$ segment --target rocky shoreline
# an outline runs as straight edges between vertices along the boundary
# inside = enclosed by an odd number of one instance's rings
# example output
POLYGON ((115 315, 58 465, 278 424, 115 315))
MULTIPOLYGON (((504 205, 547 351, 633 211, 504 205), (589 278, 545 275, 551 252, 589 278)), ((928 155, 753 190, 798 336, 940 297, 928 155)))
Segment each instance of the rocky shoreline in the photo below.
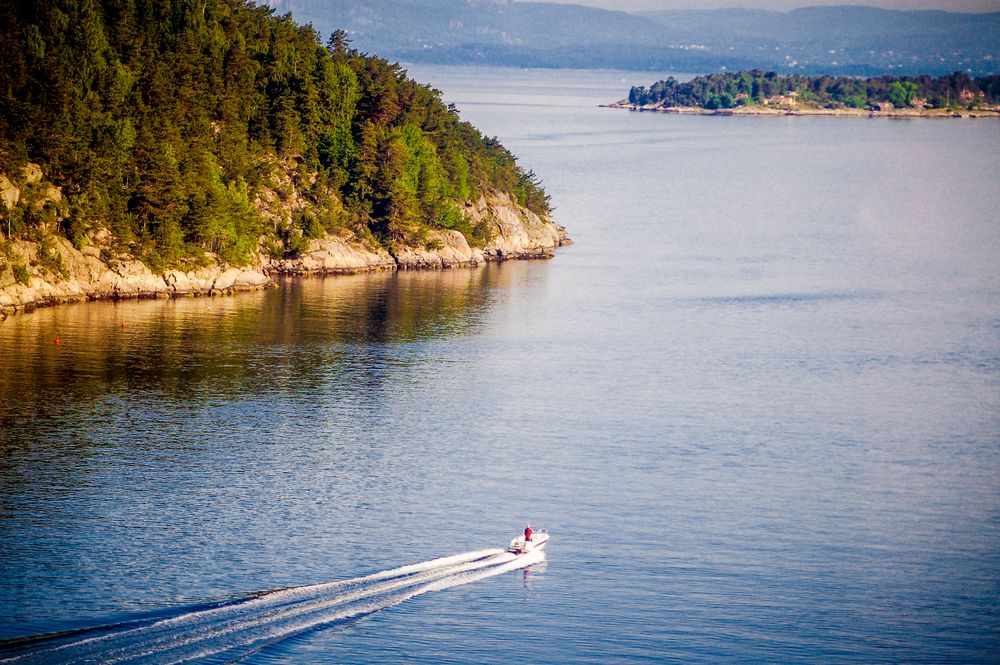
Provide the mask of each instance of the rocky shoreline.
POLYGON ((241 267, 215 263, 190 270, 167 270, 158 274, 132 256, 110 255, 111 237, 106 232, 96 234, 79 250, 63 237, 54 233, 40 242, 17 240, 8 244, 24 261, 28 279, 17 280, 11 267, 0 271, 0 321, 15 312, 78 301, 138 298, 161 298, 221 295, 277 286, 273 278, 279 275, 328 275, 390 270, 441 269, 517 259, 551 259, 557 247, 571 243, 564 228, 513 202, 505 193, 493 192, 467 204, 464 214, 474 224, 484 221, 490 226, 493 239, 482 248, 472 247, 459 231, 433 230, 423 245, 401 247, 392 252, 351 237, 330 236, 313 240, 295 257, 274 259, 259 251, 250 265, 241 267), (59 272, 45 266, 54 262, 63 267, 59 272))
POLYGON ((987 108, 970 111, 950 111, 942 109, 928 109, 900 108, 889 110, 874 110, 849 108, 833 109, 804 107, 790 108, 770 108, 754 105, 750 105, 724 109, 708 109, 697 107, 664 106, 659 104, 639 105, 624 100, 615 103, 600 105, 600 107, 641 112, 648 112, 693 115, 738 116, 822 116, 868 118, 1000 118, 1000 109, 987 108))

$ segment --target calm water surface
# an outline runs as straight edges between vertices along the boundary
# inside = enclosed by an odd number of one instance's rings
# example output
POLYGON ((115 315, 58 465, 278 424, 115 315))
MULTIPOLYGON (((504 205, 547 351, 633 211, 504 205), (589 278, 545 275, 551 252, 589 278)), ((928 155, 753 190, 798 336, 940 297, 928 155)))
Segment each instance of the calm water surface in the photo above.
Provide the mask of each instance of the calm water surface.
MULTIPOLYGON (((460 580, 452 575, 432 593, 377 598, 351 616, 327 615, 285 638, 263 614, 246 614, 255 648, 232 651, 256 663, 367 662, 719 662, 724 661, 997 662, 1000 642, 1000 122, 680 117, 595 108, 657 78, 646 74, 421 67, 411 73, 439 87, 484 133, 497 136, 546 181, 557 215, 578 243, 548 262, 511 263, 484 269, 287 281, 281 289, 220 299, 85 304, 38 311, 0 323, 0 639, 116 624, 140 627, 271 589, 334 582, 459 553, 500 546, 528 520, 553 534, 546 561, 460 580)), ((291 609, 338 606, 346 597, 324 587, 291 609)), ((6 642, 6 657, 43 649, 50 643, 6 642)), ((171 645, 190 634, 173 628, 171 645)))

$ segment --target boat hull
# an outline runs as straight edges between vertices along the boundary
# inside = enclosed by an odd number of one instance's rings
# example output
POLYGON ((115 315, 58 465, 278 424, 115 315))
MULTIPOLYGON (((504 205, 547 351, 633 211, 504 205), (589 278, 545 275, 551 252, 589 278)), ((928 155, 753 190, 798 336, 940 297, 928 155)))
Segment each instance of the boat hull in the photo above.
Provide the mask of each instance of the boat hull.
POLYGON ((506 551, 516 554, 524 554, 534 551, 543 549, 549 540, 549 536, 547 532, 537 532, 532 535, 532 539, 528 541, 522 536, 512 539, 506 551))

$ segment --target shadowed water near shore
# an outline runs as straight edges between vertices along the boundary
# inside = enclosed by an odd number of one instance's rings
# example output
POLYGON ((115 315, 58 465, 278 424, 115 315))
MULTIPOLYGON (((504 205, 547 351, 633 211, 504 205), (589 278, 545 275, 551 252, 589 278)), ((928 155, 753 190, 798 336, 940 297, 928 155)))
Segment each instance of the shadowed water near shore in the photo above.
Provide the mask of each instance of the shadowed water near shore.
MULTIPOLYGON (((102 396, 110 385, 122 390, 151 390, 197 396, 200 390, 232 395, 287 389, 290 381, 303 388, 337 380, 330 368, 364 369, 345 362, 362 347, 452 338, 477 332, 491 303, 524 275, 514 266, 491 266, 420 272, 376 273, 348 276, 281 279, 280 289, 210 298, 80 303, 18 315, 5 322, 0 351, 5 360, 0 382, 0 398, 13 408, 1 412, 9 433, 26 414, 20 408, 31 404, 54 417, 65 416, 91 396, 102 396), (285 349, 305 349, 307 353, 285 354, 285 349)), ((544 279, 544 271, 529 269, 530 279, 544 279)))

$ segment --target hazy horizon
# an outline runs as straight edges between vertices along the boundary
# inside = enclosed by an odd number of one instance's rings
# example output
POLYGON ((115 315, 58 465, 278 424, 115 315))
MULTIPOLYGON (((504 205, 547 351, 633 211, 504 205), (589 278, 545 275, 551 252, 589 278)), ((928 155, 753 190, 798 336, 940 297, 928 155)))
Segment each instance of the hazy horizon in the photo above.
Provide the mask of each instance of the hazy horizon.
POLYGON ((612 10, 630 11, 688 9, 749 8, 779 11, 788 11, 796 8, 821 5, 828 6, 856 5, 871 6, 889 9, 943 10, 950 11, 980 13, 1000 11, 1000 0, 623 0, 515 0, 564 4, 577 4, 612 10))

